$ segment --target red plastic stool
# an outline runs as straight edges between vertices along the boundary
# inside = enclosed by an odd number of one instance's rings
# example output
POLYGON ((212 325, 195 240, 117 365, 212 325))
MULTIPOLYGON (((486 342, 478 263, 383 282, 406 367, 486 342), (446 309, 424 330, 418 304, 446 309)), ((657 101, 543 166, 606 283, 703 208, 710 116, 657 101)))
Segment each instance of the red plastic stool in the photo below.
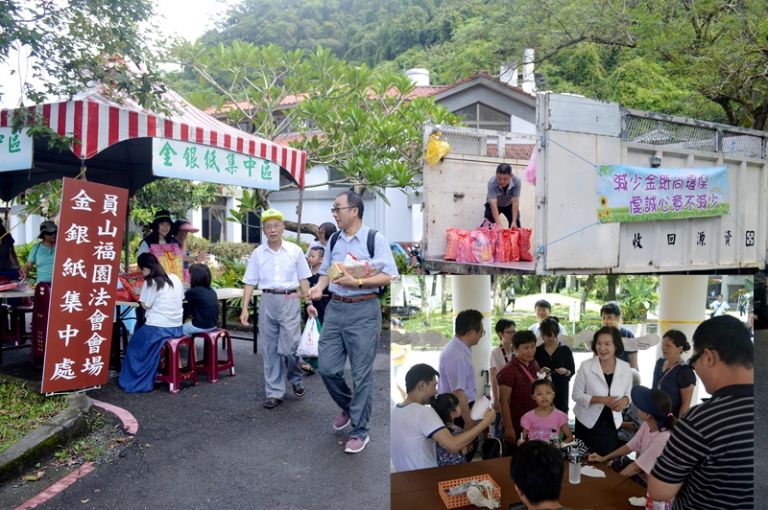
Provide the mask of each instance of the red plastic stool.
POLYGON ((231 337, 227 330, 221 329, 217 329, 209 332, 199 333, 192 334, 193 341, 197 338, 202 338, 204 341, 203 354, 203 360, 197 364, 197 371, 205 375, 210 383, 216 383, 219 379, 219 372, 229 370, 231 376, 235 376, 235 371, 231 337), (221 340, 221 350, 226 349, 226 359, 222 360, 219 359, 219 340, 221 340))
POLYGON ((179 393, 182 381, 191 380, 196 387, 199 383, 196 367, 196 361, 194 341, 191 337, 186 336, 179 338, 172 338, 165 340, 160 353, 160 359, 159 372, 155 380, 156 383, 168 383, 170 393, 179 393), (179 347, 183 345, 187 345, 187 363, 185 367, 181 367, 181 352, 179 347))

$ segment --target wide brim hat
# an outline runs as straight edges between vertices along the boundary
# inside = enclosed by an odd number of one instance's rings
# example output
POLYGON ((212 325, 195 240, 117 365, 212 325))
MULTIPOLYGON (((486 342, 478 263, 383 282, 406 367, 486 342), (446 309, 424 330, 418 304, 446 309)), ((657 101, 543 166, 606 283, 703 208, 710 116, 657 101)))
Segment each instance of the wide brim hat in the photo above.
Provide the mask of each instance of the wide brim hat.
POLYGON ((261 220, 262 224, 269 220, 276 219, 280 221, 284 221, 284 217, 282 213, 278 209, 269 208, 262 213, 261 220))
POLYGON ((664 414, 655 404, 652 395, 652 390, 643 386, 634 386, 631 391, 631 399, 636 408, 652 416, 662 424, 666 418, 664 414))
POLYGON ((166 221, 170 223, 174 223, 171 217, 170 211, 166 210, 160 210, 155 213, 155 215, 153 220, 153 224, 157 224, 161 222, 166 221))
POLYGON ((184 219, 178 219, 175 223, 176 231, 182 232, 189 232, 194 233, 199 232, 200 229, 193 226, 188 220, 184 219))
POLYGON ((39 238, 43 238, 44 234, 53 234, 57 233, 58 229, 57 225, 53 221, 48 220, 41 222, 40 227, 39 238))

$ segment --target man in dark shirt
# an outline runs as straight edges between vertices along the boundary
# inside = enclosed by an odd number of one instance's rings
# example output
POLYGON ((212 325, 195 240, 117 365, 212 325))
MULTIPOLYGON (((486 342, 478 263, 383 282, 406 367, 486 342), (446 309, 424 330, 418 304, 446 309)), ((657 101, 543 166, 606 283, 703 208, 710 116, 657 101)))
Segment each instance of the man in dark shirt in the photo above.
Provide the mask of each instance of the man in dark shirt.
POLYGON ((663 452, 656 462, 648 482, 649 495, 655 500, 660 501, 675 497, 673 509, 729 510, 752 509, 754 485, 754 388, 753 347, 749 332, 742 322, 732 316, 720 316, 707 320, 699 325, 693 335, 693 353, 689 362, 713 397, 699 405, 691 408, 675 427, 663 452))
POLYGON ((522 502, 529 510, 536 509, 564 509, 558 501, 561 492, 564 467, 562 456, 557 448, 543 441, 533 440, 525 443, 517 450, 511 461, 510 470, 516 492, 522 502))
POLYGON ((501 164, 497 167, 495 176, 488 181, 488 188, 485 207, 485 218, 493 223, 499 224, 501 213, 506 217, 510 227, 516 226, 520 228, 519 207, 519 200, 521 189, 521 180, 516 176, 512 175, 512 170, 510 164, 501 164))
MULTIPOLYGON (((622 338, 634 338, 634 334, 629 330, 621 326, 621 322, 622 314, 620 306, 615 302, 609 302, 604 305, 600 311, 603 326, 610 326, 618 329, 622 338)), ((638 370, 637 351, 630 349, 625 345, 624 353, 618 358, 628 362, 633 369, 638 370)))

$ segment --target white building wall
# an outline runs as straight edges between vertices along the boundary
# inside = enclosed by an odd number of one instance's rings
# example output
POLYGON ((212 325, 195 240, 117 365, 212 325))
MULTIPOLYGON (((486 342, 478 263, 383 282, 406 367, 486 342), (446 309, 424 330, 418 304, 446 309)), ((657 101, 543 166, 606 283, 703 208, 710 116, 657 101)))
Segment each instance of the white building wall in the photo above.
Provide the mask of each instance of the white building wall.
POLYGON ((536 126, 535 124, 520 118, 513 115, 510 118, 510 132, 515 133, 536 134, 536 126))

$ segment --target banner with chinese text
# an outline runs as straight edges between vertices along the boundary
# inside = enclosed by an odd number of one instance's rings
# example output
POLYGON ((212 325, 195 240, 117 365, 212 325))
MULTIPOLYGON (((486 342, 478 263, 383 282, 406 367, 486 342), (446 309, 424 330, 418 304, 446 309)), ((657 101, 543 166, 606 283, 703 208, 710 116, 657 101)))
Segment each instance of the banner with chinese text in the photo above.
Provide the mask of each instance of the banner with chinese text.
POLYGON ((128 196, 128 190, 72 179, 64 178, 59 229, 57 235, 42 385, 41 393, 71 391, 107 383, 113 326, 115 297, 121 244, 123 236, 128 196))
POLYGON ((12 128, 0 127, 0 172, 7 171, 24 170, 32 168, 33 144, 33 139, 23 131, 18 131, 14 132, 12 128))
POLYGON ((729 190, 727 170, 725 166, 706 168, 649 168, 620 165, 598 165, 596 169, 597 173, 597 216, 600 223, 638 222, 719 216, 729 214, 729 190))
POLYGON ((152 138, 152 161, 153 174, 157 176, 170 177, 246 187, 273 190, 279 190, 280 182, 280 166, 269 161, 219 148, 160 138, 152 138))

